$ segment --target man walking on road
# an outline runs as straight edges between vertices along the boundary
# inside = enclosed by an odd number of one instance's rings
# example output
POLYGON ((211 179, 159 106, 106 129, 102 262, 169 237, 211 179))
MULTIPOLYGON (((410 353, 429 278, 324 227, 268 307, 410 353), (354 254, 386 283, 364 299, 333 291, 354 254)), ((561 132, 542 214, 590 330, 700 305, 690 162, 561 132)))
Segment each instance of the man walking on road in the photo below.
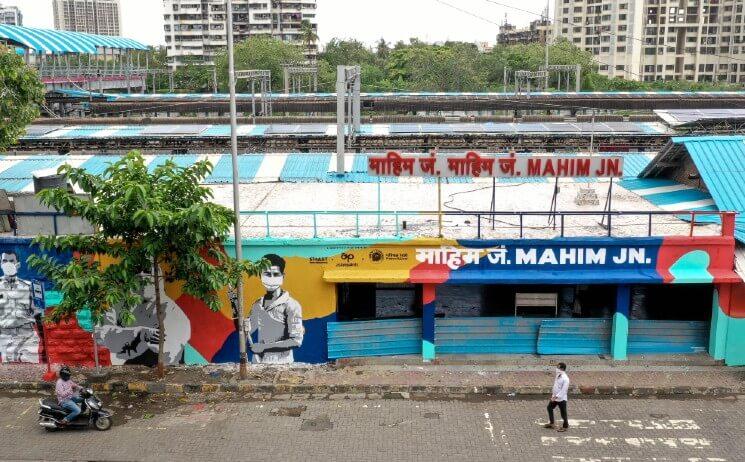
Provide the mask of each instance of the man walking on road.
POLYGON ((552 391, 550 402, 547 407, 549 418, 549 423, 545 425, 545 428, 553 429, 555 426, 554 410, 558 405, 563 421, 563 426, 557 430, 564 433, 569 428, 567 410, 567 398, 570 381, 566 373, 566 364, 562 362, 557 364, 556 376, 552 391))

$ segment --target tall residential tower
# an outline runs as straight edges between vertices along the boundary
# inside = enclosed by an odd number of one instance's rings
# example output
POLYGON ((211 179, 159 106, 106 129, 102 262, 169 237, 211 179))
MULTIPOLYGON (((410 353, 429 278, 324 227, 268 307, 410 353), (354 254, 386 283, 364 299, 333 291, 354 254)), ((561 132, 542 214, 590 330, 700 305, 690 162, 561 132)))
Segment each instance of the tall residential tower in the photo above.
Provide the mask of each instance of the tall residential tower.
POLYGON ((121 11, 120 0, 53 0, 53 8, 55 29, 88 33, 102 35, 121 36, 121 11))
POLYGON ((24 25, 23 24, 23 16, 21 12, 18 7, 14 6, 4 6, 0 5, 0 24, 20 26, 24 25))
MULTIPOLYGON (((191 57, 207 64, 213 64, 215 55, 227 47, 227 38, 225 29, 226 19, 226 6, 224 0, 163 0, 165 25, 165 39, 167 46, 169 63, 175 68, 191 57)), ((234 39, 238 41, 257 35, 266 35, 299 45, 307 56, 312 59, 317 53, 317 43, 307 43, 303 36, 302 25, 303 21, 308 21, 313 29, 317 31, 316 8, 316 0, 229 0, 233 2, 234 25, 234 39)))
POLYGON ((590 52, 598 63, 601 73, 607 76, 646 81, 671 80, 745 82, 745 0, 555 0, 554 37, 564 37, 577 46, 590 52))

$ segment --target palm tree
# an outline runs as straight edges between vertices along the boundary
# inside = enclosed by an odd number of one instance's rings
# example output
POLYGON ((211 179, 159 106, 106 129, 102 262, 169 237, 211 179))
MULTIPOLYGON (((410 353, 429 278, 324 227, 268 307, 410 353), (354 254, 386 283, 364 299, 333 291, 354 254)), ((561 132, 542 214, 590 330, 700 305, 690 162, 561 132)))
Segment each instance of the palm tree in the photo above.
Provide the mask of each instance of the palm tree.
POLYGON ((319 38, 317 34, 315 29, 309 20, 302 20, 301 25, 301 37, 304 44, 307 50, 308 56, 312 55, 314 45, 319 38))

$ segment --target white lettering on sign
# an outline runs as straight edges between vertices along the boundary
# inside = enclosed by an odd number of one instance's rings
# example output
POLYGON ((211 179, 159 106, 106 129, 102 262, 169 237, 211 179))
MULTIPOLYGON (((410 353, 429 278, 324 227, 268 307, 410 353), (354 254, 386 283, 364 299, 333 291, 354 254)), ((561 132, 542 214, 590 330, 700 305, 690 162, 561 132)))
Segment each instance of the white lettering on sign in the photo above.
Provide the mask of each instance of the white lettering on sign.
POLYGON ((500 266, 517 265, 533 265, 537 266, 550 265, 558 266, 609 265, 647 265, 652 263, 652 258, 647 256, 647 249, 643 247, 618 247, 612 249, 613 253, 609 256, 609 249, 603 248, 566 247, 540 249, 520 247, 514 248, 514 257, 510 258, 511 253, 505 246, 485 249, 462 249, 450 246, 444 246, 440 248, 421 248, 416 250, 416 260, 421 263, 436 265, 445 265, 452 270, 471 264, 479 265, 483 257, 487 258, 489 264, 500 266))
POLYGON ((540 177, 581 178, 623 177, 624 158, 620 156, 585 155, 581 156, 553 155, 531 155, 519 156, 514 153, 506 154, 482 154, 472 151, 462 154, 438 154, 433 152, 428 155, 404 154, 394 151, 390 151, 381 156, 369 156, 368 161, 368 174, 375 176, 416 177, 484 177, 517 178, 540 177))

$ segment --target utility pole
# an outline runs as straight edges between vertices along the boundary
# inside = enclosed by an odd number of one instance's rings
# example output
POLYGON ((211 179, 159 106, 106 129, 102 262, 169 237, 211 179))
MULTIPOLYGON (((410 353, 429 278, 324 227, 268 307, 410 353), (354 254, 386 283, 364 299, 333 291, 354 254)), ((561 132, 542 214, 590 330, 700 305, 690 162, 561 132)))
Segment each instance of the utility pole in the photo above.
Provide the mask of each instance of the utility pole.
MULTIPOLYGON (((545 63, 545 69, 548 70, 549 62, 549 39, 548 35, 549 29, 548 25, 549 21, 549 1, 547 1, 545 12, 544 23, 543 28, 544 26, 545 63)), ((547 73, 545 80, 544 91, 548 91, 549 83, 549 74, 547 73)))
MULTIPOLYGON (((239 262, 243 260, 242 249, 242 236, 240 220, 241 216, 240 197, 240 181, 238 165, 237 112, 235 63, 234 56, 233 21, 233 13, 232 0, 227 0, 227 25, 226 29, 227 35, 230 103, 231 137, 231 150, 233 177, 233 196, 235 219, 234 231, 235 239, 235 256, 239 262)), ((240 359, 239 374, 241 380, 245 380, 247 376, 247 364, 246 333, 244 328, 243 275, 241 274, 237 282, 237 311, 239 334, 239 347, 240 359)))

